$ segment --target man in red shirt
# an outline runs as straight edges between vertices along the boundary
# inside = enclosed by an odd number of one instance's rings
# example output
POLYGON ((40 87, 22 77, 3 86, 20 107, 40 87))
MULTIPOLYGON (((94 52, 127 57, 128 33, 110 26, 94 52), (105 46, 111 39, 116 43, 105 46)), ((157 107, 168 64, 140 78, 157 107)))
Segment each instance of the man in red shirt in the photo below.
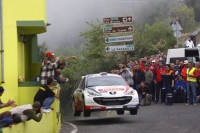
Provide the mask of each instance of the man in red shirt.
POLYGON ((155 86, 156 92, 156 96, 155 103, 157 104, 159 100, 159 96, 160 90, 162 86, 162 74, 165 70, 165 67, 163 67, 163 62, 161 61, 159 61, 159 66, 154 69, 154 76, 153 74, 155 86))
POLYGON ((145 69, 146 61, 142 61, 142 63, 140 69, 140 70, 144 71, 145 69))
POLYGON ((188 60, 185 60, 184 63, 185 64, 180 67, 182 67, 181 70, 181 75, 182 75, 184 80, 187 81, 187 72, 186 74, 187 68, 188 60))

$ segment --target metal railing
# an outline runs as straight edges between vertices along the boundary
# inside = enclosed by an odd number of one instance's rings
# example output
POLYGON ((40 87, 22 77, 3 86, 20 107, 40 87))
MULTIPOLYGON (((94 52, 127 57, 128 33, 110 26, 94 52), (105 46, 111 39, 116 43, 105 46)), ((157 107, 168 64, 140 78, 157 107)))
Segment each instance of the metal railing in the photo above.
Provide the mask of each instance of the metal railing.
MULTIPOLYGON (((200 28, 198 29, 191 34, 191 35, 196 36, 198 33, 199 35, 200 29, 200 28)), ((183 46, 185 49, 186 45, 187 40, 182 44, 182 48, 183 46)))

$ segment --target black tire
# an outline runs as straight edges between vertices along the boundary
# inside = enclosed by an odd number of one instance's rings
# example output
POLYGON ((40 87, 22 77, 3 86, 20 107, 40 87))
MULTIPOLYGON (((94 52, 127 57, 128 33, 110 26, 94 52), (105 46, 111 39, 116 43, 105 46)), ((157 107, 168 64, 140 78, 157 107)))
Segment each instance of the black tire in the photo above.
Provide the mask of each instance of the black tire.
POLYGON ((124 110, 118 110, 116 111, 118 115, 123 115, 124 114, 124 110))
POLYGON ((86 111, 85 108, 85 100, 84 102, 84 109, 83 113, 84 117, 90 117, 91 112, 90 111, 86 111))
POLYGON ((74 117, 75 116, 80 116, 81 115, 81 111, 76 111, 75 107, 75 103, 73 99, 72 104, 72 108, 74 117))
POLYGON ((137 109, 131 109, 130 112, 131 115, 137 115, 137 109))

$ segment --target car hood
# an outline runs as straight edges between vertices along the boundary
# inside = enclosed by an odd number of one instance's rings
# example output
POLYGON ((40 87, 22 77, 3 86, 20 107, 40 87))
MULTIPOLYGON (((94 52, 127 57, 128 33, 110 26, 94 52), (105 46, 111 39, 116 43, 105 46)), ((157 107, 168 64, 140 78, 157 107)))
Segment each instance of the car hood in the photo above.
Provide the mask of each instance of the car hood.
POLYGON ((102 86, 88 87, 88 89, 94 90, 99 93, 105 96, 119 96, 124 95, 129 89, 133 89, 132 88, 128 86, 124 86, 120 85, 122 86, 102 86))

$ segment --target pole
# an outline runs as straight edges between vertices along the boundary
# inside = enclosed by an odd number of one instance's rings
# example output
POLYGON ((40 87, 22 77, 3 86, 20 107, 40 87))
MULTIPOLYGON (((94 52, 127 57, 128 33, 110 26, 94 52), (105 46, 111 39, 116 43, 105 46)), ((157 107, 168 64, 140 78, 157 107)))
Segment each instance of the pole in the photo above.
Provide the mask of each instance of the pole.
POLYGON ((127 54, 128 53, 124 52, 124 60, 125 66, 127 63, 127 54))
POLYGON ((178 21, 176 21, 176 33, 177 43, 177 47, 178 45, 178 21))

